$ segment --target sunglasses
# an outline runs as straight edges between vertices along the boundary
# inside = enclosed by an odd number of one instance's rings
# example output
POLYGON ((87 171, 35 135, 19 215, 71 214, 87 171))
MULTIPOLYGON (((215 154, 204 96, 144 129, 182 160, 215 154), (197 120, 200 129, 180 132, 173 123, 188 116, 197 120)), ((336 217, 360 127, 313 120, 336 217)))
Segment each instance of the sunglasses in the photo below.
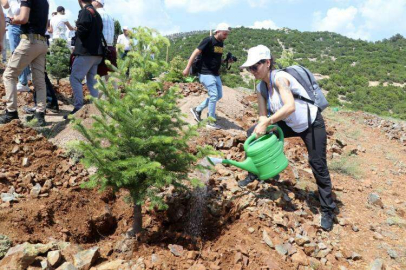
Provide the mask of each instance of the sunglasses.
POLYGON ((247 70, 251 72, 255 72, 257 71, 259 66, 264 63, 265 63, 266 60, 260 60, 260 61, 253 65, 247 68, 247 70))

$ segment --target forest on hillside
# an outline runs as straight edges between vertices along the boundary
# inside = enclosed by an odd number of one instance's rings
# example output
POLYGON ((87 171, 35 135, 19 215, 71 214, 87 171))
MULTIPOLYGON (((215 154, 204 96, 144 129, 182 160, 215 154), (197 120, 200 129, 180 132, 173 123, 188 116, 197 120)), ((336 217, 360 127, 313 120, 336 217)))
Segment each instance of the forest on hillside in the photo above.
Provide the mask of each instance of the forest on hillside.
MULTIPOLYGON (((225 43, 225 53, 230 52, 238 58, 237 63, 233 64, 230 70, 223 70, 222 80, 224 84, 230 87, 244 87, 252 89, 240 75, 239 66, 246 60, 247 50, 251 47, 261 44, 268 46, 276 60, 287 55, 293 58, 281 62, 288 64, 297 63, 308 68, 314 73, 318 73, 329 77, 319 81, 323 89, 328 91, 327 98, 332 106, 344 106, 352 109, 365 111, 385 116, 389 116, 406 120, 406 39, 398 34, 388 39, 376 42, 370 42, 351 39, 335 33, 327 32, 302 32, 285 28, 277 30, 255 29, 242 27, 233 29, 225 43), (294 54, 283 53, 285 51, 294 54)), ((169 60, 178 55, 186 60, 204 37, 209 36, 209 31, 184 34, 178 34, 170 37, 171 43, 169 50, 169 60)))

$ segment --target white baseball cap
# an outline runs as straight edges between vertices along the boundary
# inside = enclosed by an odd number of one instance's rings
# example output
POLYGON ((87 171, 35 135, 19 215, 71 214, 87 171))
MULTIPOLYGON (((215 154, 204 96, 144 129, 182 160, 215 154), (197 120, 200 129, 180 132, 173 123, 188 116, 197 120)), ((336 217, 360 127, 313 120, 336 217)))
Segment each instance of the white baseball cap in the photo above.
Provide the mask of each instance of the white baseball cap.
POLYGON ((128 26, 125 26, 121 29, 125 30, 128 30, 128 26))
POLYGON ((98 2, 102 5, 104 6, 104 0, 95 0, 98 2))
POLYGON ((215 31, 213 32, 215 33, 219 31, 228 31, 229 33, 230 29, 230 28, 228 24, 226 23, 222 23, 218 24, 215 31))
POLYGON ((243 68, 244 68, 252 66, 259 62, 261 60, 267 59, 271 59, 271 54, 269 48, 263 45, 258 45, 258 46, 250 48, 248 51, 248 56, 247 61, 240 67, 243 68))

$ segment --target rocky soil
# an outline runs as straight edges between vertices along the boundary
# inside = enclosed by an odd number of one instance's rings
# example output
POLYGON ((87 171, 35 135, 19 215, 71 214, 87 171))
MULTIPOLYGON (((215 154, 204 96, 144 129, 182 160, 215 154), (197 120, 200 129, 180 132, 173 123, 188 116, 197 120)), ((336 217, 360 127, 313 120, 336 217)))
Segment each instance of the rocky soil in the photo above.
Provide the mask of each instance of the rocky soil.
MULTIPOLYGON (((406 177, 406 151, 404 125, 359 112, 335 112, 327 110, 323 113, 326 120, 328 135, 328 156, 334 188, 334 194, 339 210, 334 228, 330 233, 319 230, 319 221, 317 187, 307 162, 307 154, 302 141, 297 138, 285 139, 285 153, 291 163, 278 179, 261 182, 255 181, 242 190, 237 184, 247 173, 237 168, 219 165, 209 173, 192 172, 191 175, 200 177, 206 186, 187 193, 168 188, 163 194, 169 207, 166 211, 149 210, 148 201, 143 209, 145 233, 137 240, 126 235, 131 226, 132 207, 125 202, 126 192, 113 193, 79 188, 79 184, 88 179, 89 172, 80 165, 78 156, 67 147, 69 140, 79 139, 71 126, 60 117, 46 129, 31 129, 17 120, 0 128, 0 269, 192 269, 406 269, 406 188, 404 184, 406 177)), ((245 130, 256 121, 255 96, 224 87, 224 97, 218 105, 219 124, 225 129, 216 131, 201 129, 201 134, 190 147, 192 153, 198 145, 210 144, 227 158, 244 160, 243 144, 246 138, 245 130)), ((190 123, 195 124, 188 111, 206 98, 203 88, 198 84, 183 84, 179 86, 186 97, 178 103, 190 123)), ((96 113, 90 105, 77 114, 90 125, 90 116, 96 113)), ((66 85, 60 89, 62 104, 69 103, 70 91, 66 85)), ((19 94, 20 106, 29 104, 29 95, 19 94)))

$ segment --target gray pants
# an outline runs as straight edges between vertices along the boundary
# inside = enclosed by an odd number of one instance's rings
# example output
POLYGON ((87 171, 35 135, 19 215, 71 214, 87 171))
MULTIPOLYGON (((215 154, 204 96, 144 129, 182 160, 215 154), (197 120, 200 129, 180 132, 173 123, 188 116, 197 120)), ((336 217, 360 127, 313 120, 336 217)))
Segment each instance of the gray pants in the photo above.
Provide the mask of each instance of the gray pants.
POLYGON ((95 76, 97 72, 97 68, 99 64, 103 61, 101 56, 75 56, 74 62, 73 62, 71 74, 70 79, 71 86, 73 90, 74 102, 74 109, 80 109, 83 105, 83 91, 82 82, 86 75, 87 85, 90 92, 91 96, 98 98, 98 90, 95 89, 94 86, 96 82, 95 80, 95 76))

